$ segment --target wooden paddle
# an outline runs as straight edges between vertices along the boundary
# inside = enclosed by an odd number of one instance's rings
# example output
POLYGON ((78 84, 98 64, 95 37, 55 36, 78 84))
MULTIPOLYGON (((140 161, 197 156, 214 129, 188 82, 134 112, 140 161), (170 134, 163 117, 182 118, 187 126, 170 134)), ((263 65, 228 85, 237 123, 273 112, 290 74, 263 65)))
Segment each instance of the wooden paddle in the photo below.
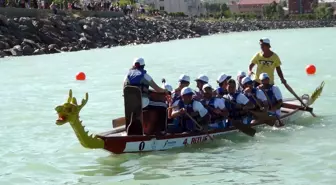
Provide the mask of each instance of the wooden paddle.
POLYGON ((126 122, 126 121, 125 117, 122 117, 112 120, 112 124, 113 128, 120 127, 120 126, 124 126, 126 122))
POLYGON ((256 131, 256 130, 249 126, 245 124, 240 120, 230 120, 234 127, 235 127, 240 131, 243 133, 252 137, 255 135, 256 131))
MULTIPOLYGON (((199 127, 202 131, 203 129, 204 128, 200 125, 198 123, 189 113, 185 112, 185 114, 199 127)), ((208 132, 206 131, 207 136, 213 141, 214 139, 210 136, 208 132)))
MULTIPOLYGON (((270 115, 266 112, 261 112, 250 110, 245 110, 253 114, 256 118, 256 119, 265 120, 276 120, 276 118, 272 116, 268 116, 270 115)), ((228 99, 223 97, 224 100, 225 98, 225 100, 230 102, 234 104, 239 104, 237 103, 236 103, 228 99)))
MULTIPOLYGON (((233 124, 237 129, 246 134, 253 137, 255 135, 256 131, 255 129, 249 126, 244 124, 240 121, 236 120, 231 120, 233 124)), ((239 104, 228 99, 223 97, 223 99, 231 103, 238 105, 239 104)), ((251 113, 256 115, 256 117, 258 117, 261 115, 257 115, 261 112, 257 113, 253 112, 249 110, 246 111, 252 112, 251 113)))
POLYGON ((312 111, 312 109, 308 110, 308 106, 302 101, 290 86, 286 83, 284 83, 284 85, 289 92, 299 101, 300 101, 300 103, 304 106, 304 110, 302 111, 305 111, 310 112, 313 117, 317 117, 316 116, 312 111))
MULTIPOLYGON (((257 106, 262 107, 255 96, 252 94, 251 95, 251 96, 254 100, 256 102, 257 106)), ((269 123, 271 122, 266 122, 269 120, 264 120, 265 123, 270 126, 274 126, 275 122, 269 123)), ((279 122, 280 125, 281 121, 277 116, 278 115, 275 115, 277 119, 279 122)), ((270 117, 267 111, 262 111, 265 112, 266 112, 268 116, 267 117, 267 118, 270 117)))
MULTIPOLYGON (((273 115, 273 112, 268 111, 267 114, 271 113, 278 121, 279 122, 279 126, 284 126, 284 125, 277 114, 276 115, 276 111, 273 115)), ((264 94, 269 102, 271 102, 270 98, 269 97, 265 91, 261 89, 260 89, 264 94)), ((255 99, 254 95, 252 95, 252 98, 254 98, 254 100, 258 103, 258 106, 260 106, 259 102, 257 102, 256 97, 255 99)))

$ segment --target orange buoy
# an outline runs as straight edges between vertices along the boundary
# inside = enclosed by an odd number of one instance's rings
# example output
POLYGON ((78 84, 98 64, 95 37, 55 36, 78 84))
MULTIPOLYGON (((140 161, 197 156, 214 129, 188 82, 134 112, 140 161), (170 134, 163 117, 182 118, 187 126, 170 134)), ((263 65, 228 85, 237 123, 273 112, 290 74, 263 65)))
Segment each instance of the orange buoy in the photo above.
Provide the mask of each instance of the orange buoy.
POLYGON ((84 72, 79 72, 76 76, 76 80, 81 80, 81 81, 86 79, 86 76, 84 72))
POLYGON ((306 67, 306 72, 308 75, 312 75, 315 74, 316 70, 316 67, 313 65, 311 64, 306 67))

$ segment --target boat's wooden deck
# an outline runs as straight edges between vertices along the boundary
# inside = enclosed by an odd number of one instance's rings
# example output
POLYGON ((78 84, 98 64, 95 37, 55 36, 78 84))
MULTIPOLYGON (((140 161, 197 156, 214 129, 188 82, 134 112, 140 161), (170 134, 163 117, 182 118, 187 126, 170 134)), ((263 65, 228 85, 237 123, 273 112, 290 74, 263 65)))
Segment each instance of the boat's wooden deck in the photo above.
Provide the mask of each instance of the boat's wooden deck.
MULTIPOLYGON (((121 126, 116 128, 115 128, 112 130, 98 134, 98 136, 107 137, 128 136, 125 130, 125 126, 121 126)), ((286 117, 291 114, 297 110, 282 107, 281 110, 281 118, 286 117)), ((301 105, 301 103, 296 99, 286 99, 283 101, 289 104, 297 105, 301 105)), ((307 100, 302 100, 305 102, 303 103, 307 103, 307 100)))

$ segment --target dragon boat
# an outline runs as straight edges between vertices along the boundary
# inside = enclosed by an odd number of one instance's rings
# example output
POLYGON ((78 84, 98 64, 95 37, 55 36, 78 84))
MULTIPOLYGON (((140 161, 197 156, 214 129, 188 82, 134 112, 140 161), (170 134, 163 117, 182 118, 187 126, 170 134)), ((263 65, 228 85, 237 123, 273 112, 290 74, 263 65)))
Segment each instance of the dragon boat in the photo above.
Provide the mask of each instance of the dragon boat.
MULTIPOLYGON (((62 105, 56 107, 55 109, 58 115, 56 122, 57 125, 63 125, 69 122, 79 141, 83 147, 90 149, 103 149, 115 154, 147 152, 154 151, 161 151, 193 144, 205 142, 215 139, 228 133, 237 132, 241 131, 238 127, 232 126, 227 128, 212 130, 206 132, 192 133, 183 133, 159 135, 155 134, 155 130, 167 128, 167 108, 148 110, 142 110, 141 105, 141 93, 139 89, 135 88, 124 88, 125 117, 112 120, 113 127, 110 131, 91 136, 85 129, 79 117, 81 109, 85 106, 88 101, 88 92, 83 100, 82 98, 81 104, 77 103, 76 98, 72 96, 72 89, 69 90, 69 96, 66 102, 62 105)), ((316 101, 322 92, 324 85, 323 81, 310 96, 305 94, 300 97, 284 99, 281 111, 281 116, 277 119, 286 125, 298 119, 307 111, 312 112, 313 108, 309 107, 316 101)), ((161 99, 164 103, 165 96, 159 93, 152 92, 149 96, 151 100, 160 101, 161 99)), ((254 128, 266 124, 261 121, 249 127, 254 128)))

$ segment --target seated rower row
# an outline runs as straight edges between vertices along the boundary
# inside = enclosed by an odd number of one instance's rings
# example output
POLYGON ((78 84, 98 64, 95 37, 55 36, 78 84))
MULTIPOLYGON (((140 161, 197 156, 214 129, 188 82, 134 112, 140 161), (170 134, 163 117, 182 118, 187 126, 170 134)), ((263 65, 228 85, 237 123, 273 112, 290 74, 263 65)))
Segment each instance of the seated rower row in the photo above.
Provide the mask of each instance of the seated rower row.
POLYGON ((269 78, 265 72, 260 77, 262 84, 257 88, 252 87, 252 80, 248 77, 241 78, 242 92, 240 92, 236 89, 237 83, 232 79, 228 80, 226 87, 227 94, 221 97, 217 94, 215 95, 210 84, 204 84, 202 88, 202 96, 200 101, 195 99, 194 92, 191 88, 187 87, 182 88, 181 93, 181 99, 169 104, 173 107, 173 111, 168 111, 168 117, 174 124, 174 132, 184 132, 195 131, 197 123, 194 123, 192 119, 189 118, 188 114, 195 120, 203 126, 201 127, 213 129, 223 128, 232 126, 232 121, 239 121, 245 124, 255 123, 255 119, 253 115, 249 114, 249 110, 270 111, 270 114, 275 114, 280 117, 280 109, 282 102, 281 94, 278 87, 269 84, 269 78))

